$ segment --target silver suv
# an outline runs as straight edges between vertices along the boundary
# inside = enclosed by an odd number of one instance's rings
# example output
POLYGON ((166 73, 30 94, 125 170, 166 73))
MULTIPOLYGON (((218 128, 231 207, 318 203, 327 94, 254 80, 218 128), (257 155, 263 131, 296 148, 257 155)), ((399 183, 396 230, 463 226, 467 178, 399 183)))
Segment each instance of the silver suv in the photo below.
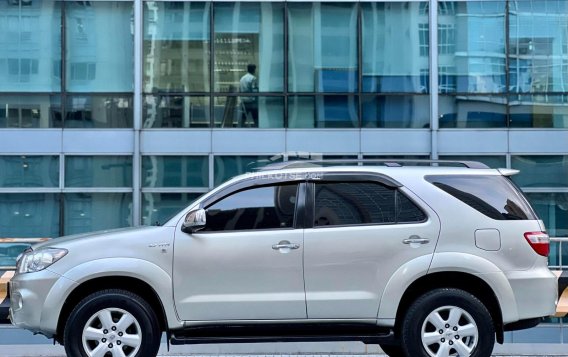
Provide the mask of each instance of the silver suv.
POLYGON ((379 344, 389 356, 490 356, 495 342, 503 343, 504 331, 531 327, 555 312, 558 282, 547 266, 550 237, 525 198, 508 177, 517 171, 490 169, 477 162, 461 162, 466 167, 450 167, 439 164, 413 165, 388 162, 379 164, 332 162, 289 162, 270 166, 267 170, 234 178, 200 198, 161 226, 134 228, 65 237, 34 246, 19 257, 17 271, 10 284, 11 300, 10 316, 14 325, 48 336, 65 345, 68 356, 155 356, 164 330, 173 344, 239 342, 350 340, 379 344))

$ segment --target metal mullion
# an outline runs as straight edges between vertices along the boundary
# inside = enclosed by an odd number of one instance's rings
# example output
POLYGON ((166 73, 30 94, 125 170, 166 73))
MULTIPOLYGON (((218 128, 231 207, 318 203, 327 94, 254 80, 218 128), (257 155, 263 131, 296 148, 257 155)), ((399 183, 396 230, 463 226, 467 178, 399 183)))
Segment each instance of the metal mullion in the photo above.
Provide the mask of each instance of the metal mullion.
POLYGON ((144 31, 143 24, 143 9, 144 3, 140 0, 134 2, 134 32, 133 36, 134 46, 134 73, 133 108, 134 106, 133 115, 134 145, 131 158, 132 162, 132 225, 136 226, 141 224, 141 194, 140 190, 141 184, 141 152, 140 148, 141 144, 142 114, 143 100, 142 101, 143 81, 143 35, 144 31))
POLYGON ((27 187, 4 187, 0 188, 0 193, 3 194, 10 194, 33 193, 52 193, 56 194, 61 192, 61 190, 57 187, 37 187, 33 188, 27 187))
MULTIPOLYGON (((60 68, 61 74, 61 89, 60 93, 61 111, 61 129, 65 129, 66 107, 66 77, 67 60, 66 55, 67 49, 66 32, 66 2, 62 0, 61 5, 61 64, 60 68)), ((61 232, 63 229, 61 226, 61 232)))
MULTIPOLYGON (((355 6, 357 6, 357 48, 358 84, 357 92, 358 98, 358 128, 362 128, 362 84, 363 76, 362 74, 363 64, 362 55, 363 57, 362 40, 362 30, 363 32, 362 23, 362 7, 359 1, 355 6)), ((360 134, 359 143, 359 151, 361 151, 361 136, 360 134)))
POLYGON ((148 187, 142 189, 142 193, 205 193, 209 191, 209 188, 199 187, 148 187))
MULTIPOLYGON (((510 63, 508 53, 509 55, 509 38, 510 34, 509 27, 510 23, 509 14, 509 1, 506 1, 505 6, 505 80, 506 78, 505 87, 505 91, 506 121, 506 128, 510 128, 511 121, 510 114, 509 98, 510 78, 509 69, 510 63)), ((509 148, 510 141, 508 137, 507 147, 509 148)))
POLYGON ((71 188, 66 188, 61 191, 64 193, 134 193, 133 188, 125 187, 73 187, 71 188))
POLYGON ((430 0, 429 5, 429 26, 429 69, 430 75, 429 79, 430 111, 430 120, 431 140, 430 159, 438 159, 438 142, 439 120, 439 82, 438 78, 439 74, 438 63, 438 0, 430 0))
POLYGON ((215 2, 209 2, 209 31, 210 35, 209 48, 209 62, 210 66, 209 71, 210 76, 209 81, 209 94, 210 100, 209 107, 210 117, 209 128, 214 128, 215 122, 214 114, 215 95, 214 97, 215 87, 214 83, 215 53, 214 48, 215 38, 214 15, 215 2))
POLYGON ((288 21, 288 1, 284 1, 283 27, 284 25, 283 32, 284 37, 283 50, 283 61, 284 65, 283 82, 283 91, 284 109, 284 113, 283 128, 286 129, 288 128, 288 95, 289 67, 288 69, 289 61, 289 44, 288 21))

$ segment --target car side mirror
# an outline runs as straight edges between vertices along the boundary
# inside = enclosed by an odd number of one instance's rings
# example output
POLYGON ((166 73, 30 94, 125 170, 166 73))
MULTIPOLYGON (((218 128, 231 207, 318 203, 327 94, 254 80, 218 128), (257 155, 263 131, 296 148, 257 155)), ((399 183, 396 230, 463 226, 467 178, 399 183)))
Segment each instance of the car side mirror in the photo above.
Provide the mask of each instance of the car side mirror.
POLYGON ((197 209, 189 212, 186 216, 181 228, 182 231, 186 233, 193 233, 205 228, 206 224, 206 211, 203 209, 197 209))

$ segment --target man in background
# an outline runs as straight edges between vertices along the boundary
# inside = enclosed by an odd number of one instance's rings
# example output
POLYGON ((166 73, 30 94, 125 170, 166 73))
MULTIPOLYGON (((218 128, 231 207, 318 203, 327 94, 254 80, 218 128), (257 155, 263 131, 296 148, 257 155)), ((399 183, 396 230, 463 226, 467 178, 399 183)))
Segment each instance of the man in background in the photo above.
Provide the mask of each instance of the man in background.
MULTIPOLYGON (((242 116, 239 121, 241 125, 239 126, 244 126, 245 123, 252 121, 254 127, 258 127, 258 97, 254 96, 241 96, 242 112, 242 116)), ((247 73, 241 77, 240 82, 240 93, 258 93, 258 88, 257 77, 255 76, 256 68, 256 64, 247 64, 247 73)))

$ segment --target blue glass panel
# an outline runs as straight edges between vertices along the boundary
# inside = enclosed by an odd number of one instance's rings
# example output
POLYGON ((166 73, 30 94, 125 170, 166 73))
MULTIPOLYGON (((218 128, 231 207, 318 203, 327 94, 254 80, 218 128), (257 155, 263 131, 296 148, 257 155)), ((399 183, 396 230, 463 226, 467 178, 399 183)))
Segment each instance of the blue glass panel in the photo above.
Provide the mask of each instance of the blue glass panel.
POLYGON ((132 193, 66 193, 64 196, 64 233, 67 235, 131 226, 132 222, 132 193))
POLYGON ((143 193, 142 212, 142 221, 144 225, 148 225, 163 224, 180 211, 191 204, 196 199, 202 194, 198 193, 143 193))
POLYGON ((144 91, 149 92, 167 91, 172 92, 203 92, 209 90, 209 33, 210 3, 200 2, 180 2, 144 1, 144 40, 143 45, 144 67, 144 91))
POLYGON ((59 187, 59 156, 25 156, 0 156, 0 187, 59 187))
POLYGON ((428 91, 428 84, 421 82, 421 74, 428 71, 429 65, 428 12, 421 11, 421 7, 425 3, 413 2, 404 2, 368 3, 361 3, 362 9, 362 34, 363 92, 411 92, 424 93, 428 91), (418 27, 418 36, 415 35, 418 27))
POLYGON ((1 237, 14 238, 48 238, 60 236, 59 228, 60 210, 59 198, 58 194, 52 193, 2 193, 0 196, 0 227, 1 237))
POLYGON ((7 92, 53 92, 61 90, 61 2, 49 0, 36 0, 32 1, 0 1, 0 91, 7 92))
POLYGON ((209 162, 207 156, 144 156, 142 164, 143 187, 209 187, 209 162))
POLYGON ((520 170, 520 174, 512 176, 512 179, 520 186, 524 188, 537 187, 568 187, 568 156, 560 155, 525 155, 521 156, 511 156, 511 164, 512 168, 520 170))
POLYGON ((289 45, 289 67, 288 76, 289 90, 295 92, 353 92, 357 90, 358 80, 357 47, 357 8, 354 3, 288 3, 289 45))
POLYGON ((132 31, 133 7, 133 1, 69 1, 65 3, 66 23, 66 45, 67 49, 66 58, 66 68, 67 90, 75 92, 129 92, 133 90, 133 35, 132 31))
POLYGON ((132 187, 132 156, 65 156, 65 187, 132 187))

